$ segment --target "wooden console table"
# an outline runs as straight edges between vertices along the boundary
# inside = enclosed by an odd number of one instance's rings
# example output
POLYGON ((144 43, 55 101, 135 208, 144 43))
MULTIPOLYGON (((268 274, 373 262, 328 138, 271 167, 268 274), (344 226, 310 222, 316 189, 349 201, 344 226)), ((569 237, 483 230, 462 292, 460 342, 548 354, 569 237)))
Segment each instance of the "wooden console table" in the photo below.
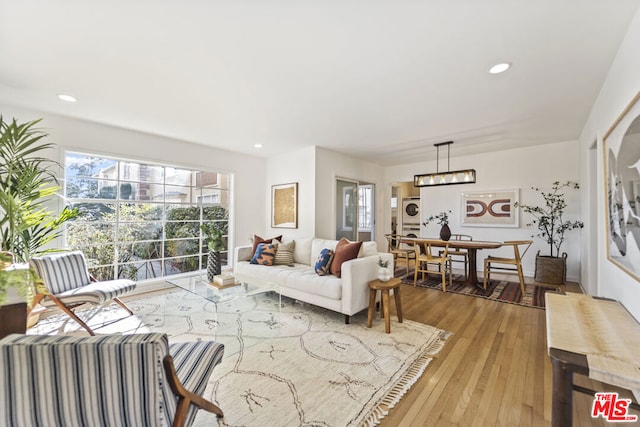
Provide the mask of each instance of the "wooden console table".
MULTIPOLYGON (((593 379, 634 391, 637 399, 640 388, 640 358, 637 353, 640 348, 640 325, 619 302, 575 293, 562 294, 546 293, 546 312, 547 344, 552 366, 553 381, 552 400, 552 427, 567 427, 572 425, 573 405, 573 390, 591 394, 596 392, 573 384, 573 373, 583 374, 593 379)), ((631 408, 638 409, 638 405, 632 404, 631 408)))

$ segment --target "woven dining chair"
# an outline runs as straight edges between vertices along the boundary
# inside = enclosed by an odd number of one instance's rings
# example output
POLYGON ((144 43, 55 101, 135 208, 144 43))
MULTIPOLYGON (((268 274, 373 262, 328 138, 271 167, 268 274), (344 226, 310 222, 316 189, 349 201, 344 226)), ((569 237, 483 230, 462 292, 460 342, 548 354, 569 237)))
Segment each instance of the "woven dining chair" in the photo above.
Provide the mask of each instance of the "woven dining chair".
MULTIPOLYGON (((414 242, 414 248, 416 256, 416 262, 414 273, 414 287, 417 286, 418 273, 422 273, 422 280, 424 280, 426 274, 437 274, 441 276, 442 282, 442 290, 446 293, 446 275, 449 274, 449 284, 452 284, 452 265, 451 258, 448 254, 449 243, 445 244, 443 249, 439 255, 435 255, 435 249, 430 240, 422 240, 419 242, 414 242), (439 270, 435 271, 429 269, 429 265, 437 265, 439 270)), ((442 242, 438 241, 438 249, 442 246, 442 242)))
POLYGON ((516 241, 504 241, 502 246, 511 246, 513 249, 514 257, 512 258, 488 256, 484 261, 484 277, 483 286, 486 291, 487 284, 490 280, 490 275, 492 271, 504 272, 506 274, 518 274, 520 286, 523 296, 525 291, 524 282, 524 278, 521 261, 532 244, 533 240, 518 240, 516 241))
MULTIPOLYGON (((464 276, 465 280, 467 279, 469 266, 468 265, 469 262, 468 251, 465 249, 454 248, 449 248, 448 255, 452 257, 452 262, 458 262, 464 264, 464 276)), ((461 241, 472 241, 473 239, 471 235, 461 234, 451 234, 450 242, 461 241)), ((440 250, 439 253, 441 256, 444 251, 440 250)))
POLYGON ((395 259, 404 259, 406 267, 407 275, 409 272, 410 260, 415 260, 415 252, 414 248, 410 247, 404 247, 403 248, 404 244, 400 243, 402 237, 405 236, 394 234, 386 234, 385 237, 388 243, 388 252, 392 254, 394 259, 394 274, 398 264, 395 259))

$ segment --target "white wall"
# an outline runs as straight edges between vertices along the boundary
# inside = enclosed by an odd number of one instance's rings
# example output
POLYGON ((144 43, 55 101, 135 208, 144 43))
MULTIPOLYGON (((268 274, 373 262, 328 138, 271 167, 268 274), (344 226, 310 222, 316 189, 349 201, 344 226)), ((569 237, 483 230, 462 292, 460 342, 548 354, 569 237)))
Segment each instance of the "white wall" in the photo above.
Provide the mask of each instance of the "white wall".
MULTIPOLYGON (((476 240, 500 241, 509 240, 528 239, 537 232, 537 228, 525 226, 532 218, 528 215, 520 212, 520 228, 477 227, 461 226, 460 221, 461 204, 460 197, 461 192, 507 189, 519 189, 520 202, 524 204, 538 205, 544 202, 541 196, 530 187, 538 187, 542 190, 550 190, 554 181, 579 181, 578 141, 571 141, 468 156, 455 157, 451 159, 452 169, 475 168, 477 175, 477 182, 473 184, 441 186, 421 189, 421 222, 431 215, 447 210, 452 210, 449 225, 453 233, 470 234, 476 240)), ((423 162, 386 168, 386 182, 389 189, 393 182, 412 181, 414 174, 432 172, 436 170, 436 161, 423 162)), ((573 281, 580 281, 580 231, 572 231, 565 234, 566 240, 561 249, 568 254, 567 279, 573 281)), ((523 269, 526 276, 533 276, 535 271, 535 254, 539 249, 542 255, 548 254, 548 247, 540 238, 532 238, 535 242, 523 260, 523 269)), ((581 219, 580 211, 579 192, 574 190, 566 193, 568 207, 564 217, 571 220, 581 219)), ((420 230, 422 236, 438 236, 440 227, 435 221, 420 230)), ((492 255, 509 254, 505 249, 478 252, 478 269, 482 269, 482 261, 490 252, 492 255)), ((385 230, 390 230, 390 208, 385 214, 385 230)))
POLYGON ((50 135, 45 140, 57 144, 57 150, 51 152, 52 158, 59 162, 63 161, 63 151, 67 149, 161 163, 198 169, 224 172, 233 174, 233 198, 235 211, 231 214, 235 220, 230 226, 231 241, 243 245, 248 244, 247 236, 257 230, 264 230, 263 213, 266 209, 266 196, 261 183, 265 174, 265 160, 257 157, 249 156, 169 138, 162 137, 39 112, 29 111, 15 107, 0 105, 0 111, 6 121, 14 117, 21 123, 43 117, 40 126, 50 135))
POLYGON ((374 184, 376 189, 376 216, 375 239, 378 245, 378 250, 386 251, 386 245, 383 230, 384 225, 381 220, 383 213, 384 206, 389 205, 390 197, 384 198, 384 170, 378 165, 357 159, 324 148, 316 147, 316 204, 315 233, 318 238, 336 239, 336 178, 344 178, 374 184))
POLYGON ((265 219, 265 228, 267 232, 263 235, 256 231, 258 235, 267 238, 282 234, 289 238, 311 237, 315 235, 315 189, 316 185, 315 178, 315 147, 312 146, 281 155, 272 157, 267 160, 265 193, 268 195, 267 199, 265 219), (271 185, 291 183, 298 182, 298 229, 271 228, 271 185))
POLYGON ((597 273, 597 282, 594 287, 598 295, 616 299, 623 303, 636 319, 640 319, 640 283, 607 259, 606 250, 607 245, 605 203, 604 163, 602 149, 602 138, 631 100, 640 90, 640 42, 640 10, 632 20, 626 36, 614 60, 580 137, 580 157, 583 167, 581 171, 583 178, 596 174, 596 188, 588 188, 583 193, 583 210, 587 211, 591 203, 597 203, 597 217, 590 220, 599 229, 595 240, 585 240, 582 250, 591 262, 596 262, 596 269, 586 270, 597 273), (590 145, 597 139, 598 148, 596 154, 595 171, 592 167, 590 145), (593 194, 597 194, 597 200, 593 201, 593 194))

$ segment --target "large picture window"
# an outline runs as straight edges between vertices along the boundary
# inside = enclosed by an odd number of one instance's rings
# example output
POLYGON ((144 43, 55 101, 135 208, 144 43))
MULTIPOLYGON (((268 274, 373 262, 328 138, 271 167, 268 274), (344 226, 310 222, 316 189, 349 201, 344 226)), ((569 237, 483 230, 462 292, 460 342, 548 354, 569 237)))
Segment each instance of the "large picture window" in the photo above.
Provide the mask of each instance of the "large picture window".
POLYGON ((66 247, 83 251, 89 264, 90 273, 99 280, 122 278, 141 280, 206 269, 207 245, 201 230, 201 224, 210 223, 223 231, 225 247, 221 254, 223 265, 227 262, 228 247, 227 238, 230 202, 230 177, 226 174, 177 168, 148 163, 142 163, 68 151, 65 156, 65 195, 70 204, 79 208, 82 214, 66 225, 66 247))

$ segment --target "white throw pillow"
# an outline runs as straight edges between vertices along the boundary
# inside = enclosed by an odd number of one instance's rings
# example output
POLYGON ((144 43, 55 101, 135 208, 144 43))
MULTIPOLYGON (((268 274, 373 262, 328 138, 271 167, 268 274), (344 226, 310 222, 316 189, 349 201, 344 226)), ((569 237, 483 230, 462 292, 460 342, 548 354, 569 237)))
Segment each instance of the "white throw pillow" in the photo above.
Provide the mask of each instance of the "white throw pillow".
POLYGON ((295 239, 294 255, 294 262, 300 264, 311 265, 311 248, 312 238, 303 238, 299 239, 295 239))

